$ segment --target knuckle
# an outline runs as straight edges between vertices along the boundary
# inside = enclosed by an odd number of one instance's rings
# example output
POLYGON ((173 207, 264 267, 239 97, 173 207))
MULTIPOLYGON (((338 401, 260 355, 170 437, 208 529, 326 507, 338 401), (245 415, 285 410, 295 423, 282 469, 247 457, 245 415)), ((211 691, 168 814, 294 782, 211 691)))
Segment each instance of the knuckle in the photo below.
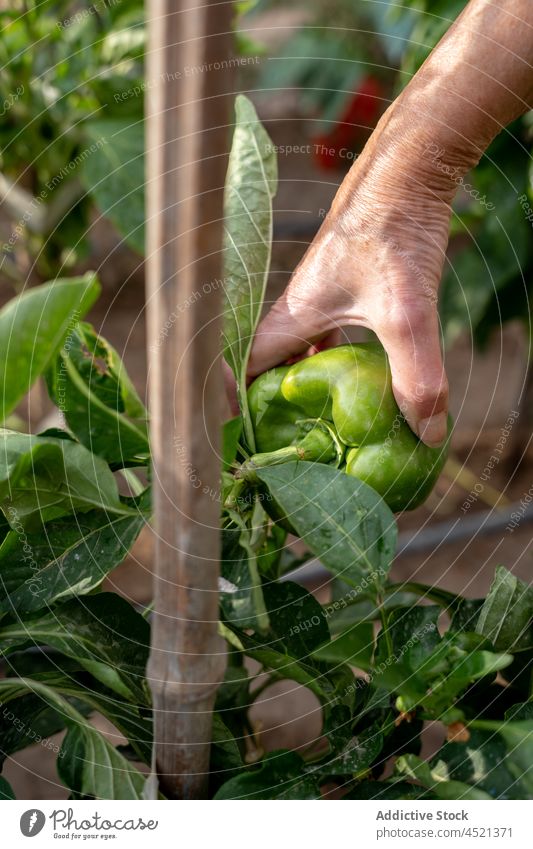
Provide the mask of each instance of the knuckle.
POLYGON ((432 312, 427 303, 423 301, 409 301, 393 305, 384 316, 382 320, 386 322, 389 335, 394 336, 398 341, 412 343, 423 334, 429 333, 432 323, 432 312))
POLYGON ((426 418, 440 412, 445 412, 448 407, 449 391, 448 382, 444 373, 436 375, 432 380, 429 375, 420 380, 415 382, 413 393, 413 402, 415 403, 421 418, 426 418))

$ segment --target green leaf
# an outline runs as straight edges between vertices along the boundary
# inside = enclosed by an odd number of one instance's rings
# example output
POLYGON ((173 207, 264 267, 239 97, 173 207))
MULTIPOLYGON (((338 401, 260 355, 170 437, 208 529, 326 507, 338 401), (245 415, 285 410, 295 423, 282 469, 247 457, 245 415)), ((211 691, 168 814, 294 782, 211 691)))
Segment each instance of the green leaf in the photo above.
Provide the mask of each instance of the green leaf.
POLYGON ((99 288, 95 275, 91 273, 83 277, 59 280, 31 289, 8 302, 0 311, 0 360, 2 367, 0 378, 0 421, 4 421, 35 381, 46 369, 62 343, 71 326, 89 309, 98 296, 99 288))
MULTIPOLYGON (((66 657, 56 650, 47 648, 46 653, 32 651, 18 652, 5 658, 10 675, 34 680, 46 685, 69 700, 79 712, 85 714, 96 711, 106 717, 128 740, 131 747, 137 754, 137 759, 150 765, 153 736, 151 716, 150 711, 145 706, 129 703, 123 697, 117 698, 116 693, 105 687, 92 676, 86 672, 79 661, 66 657)), ((28 695, 22 698, 26 700, 40 699, 36 696, 28 695)), ((31 707, 27 712, 31 717, 31 707)), ((40 700, 41 707, 46 704, 40 700)), ((33 714, 37 716, 37 708, 33 714)), ((45 706, 52 712, 52 708, 45 706)))
POLYGON ((506 766, 513 775, 515 780, 520 783, 523 794, 521 798, 533 799, 533 721, 529 721, 509 722, 475 721, 471 725, 477 728, 498 733, 504 740, 507 746, 506 766))
POLYGON ((323 705, 329 700, 323 685, 327 682, 322 681, 313 667, 271 647, 268 642, 264 645, 257 636, 250 636, 243 632, 237 632, 221 625, 220 629, 223 636, 229 641, 231 645, 266 667, 276 673, 278 678, 293 680, 311 690, 323 705))
POLYGON ((507 651, 520 646, 523 638, 527 632, 533 613, 533 591, 527 586, 503 567, 499 566, 496 570, 495 577, 479 615, 476 627, 476 632, 488 638, 497 650, 507 651))
POLYGON ((533 699, 526 702, 516 704, 505 712, 505 719, 511 721, 533 720, 533 699))
POLYGON ((0 800, 11 800, 15 799, 15 795, 12 788, 5 778, 0 775, 0 800))
POLYGON ((297 799, 320 799, 320 790, 316 781, 312 775, 305 772, 305 765, 303 761, 296 753, 281 750, 268 754, 259 766, 232 778, 221 787, 215 796, 217 800, 239 799, 243 800, 264 799, 290 800, 297 799))
POLYGON ((149 626, 145 619, 131 607, 127 601, 114 593, 100 593, 82 599, 69 601, 40 616, 0 627, 0 645, 4 654, 8 654, 16 649, 29 643, 54 647, 67 656, 75 659, 99 681, 123 697, 147 704, 145 672, 149 648, 149 626))
POLYGON ((80 323, 69 335, 68 344, 62 350, 47 374, 47 381, 50 397, 62 411, 71 430, 83 445, 116 466, 131 463, 136 459, 141 463, 146 462, 149 452, 149 446, 146 421, 147 412, 127 374, 124 365, 114 348, 94 331, 90 324, 80 323))
POLYGON ((47 524, 40 533, 19 535, 16 531, 10 531, 0 546, 0 613, 15 612, 19 615, 34 612, 55 602, 69 597, 87 594, 97 587, 108 573, 122 562, 145 523, 141 515, 128 517, 110 516, 102 511, 93 511, 56 520, 47 524))
POLYGON ((345 663, 365 669, 370 668, 374 649, 374 630, 372 622, 362 622, 353 625, 330 642, 326 643, 314 650, 313 655, 316 659, 333 663, 345 663))
POLYGON ((64 719, 61 713, 33 693, 26 693, 4 705, 0 712, 0 737, 1 741, 0 764, 9 756, 29 746, 40 743, 46 750, 59 752, 59 745, 49 740, 50 736, 64 729, 65 725, 64 719))
POLYGON ((451 611, 455 611, 465 600, 463 597, 442 589, 442 588, 416 582, 408 581, 396 584, 389 584, 387 588, 387 594, 399 592, 412 593, 417 596, 421 597, 451 611))
POLYGON ((144 776, 134 767, 64 698, 45 685, 31 679, 20 679, 0 679, 0 702, 4 703, 20 696, 29 691, 38 695, 53 708, 63 715, 69 731, 62 745, 62 754, 58 759, 58 767, 61 775, 71 790, 84 796, 93 796, 97 799, 141 799, 145 781, 144 776))
POLYGON ((431 761, 432 774, 444 780, 451 780, 469 784, 489 794, 492 798, 505 799, 523 799, 523 790, 516 782, 515 776, 510 772, 507 762, 507 745, 500 735, 476 728, 469 728, 470 739, 466 742, 446 742, 431 761))
MULTIPOLYGON (((440 613, 440 608, 436 606, 416 606, 408 608, 397 608, 388 614, 387 621, 387 629, 395 658, 400 659, 412 670, 416 672, 438 646, 440 642, 440 637, 437 624, 440 613)), ((388 657, 388 652, 382 632, 378 641, 378 651, 376 659, 377 664, 386 661, 388 657)))
POLYGON ((223 618, 241 628, 255 628, 257 624, 255 597, 257 590, 256 583, 249 567, 249 558, 248 553, 241 544, 241 536, 243 532, 241 528, 232 527, 223 529, 222 534, 222 544, 221 575, 223 579, 221 583, 219 599, 223 618))
POLYGON ((44 522, 78 511, 82 512, 97 508, 113 514, 132 516, 134 512, 121 503, 115 479, 106 462, 95 456, 83 446, 71 440, 45 436, 34 436, 0 428, 0 506, 12 528, 21 535, 21 529, 29 530, 40 528, 44 522))
POLYGON ((257 475, 267 486, 275 502, 289 518, 297 533, 328 569, 354 587, 371 576, 376 587, 384 582, 394 555, 397 531, 393 515, 385 503, 373 489, 357 479, 324 464, 301 461, 257 470, 257 475))
POLYGON ((134 767, 95 729, 87 723, 71 725, 61 747, 61 753, 57 763, 60 777, 71 790, 82 796, 94 797, 98 799, 142 799, 146 778, 134 767))
POLYGON ((431 792, 422 787, 393 779, 390 781, 364 781, 359 784, 350 792, 342 797, 343 800, 409 800, 422 799, 426 800, 436 798, 431 792))
POLYGON ((244 665, 232 665, 232 661, 236 658, 230 654, 229 658, 229 662, 224 674, 224 678, 217 691, 216 697, 215 710, 222 712, 233 709, 240 710, 249 706, 250 701, 249 694, 250 677, 244 665))
POLYGON ((416 602, 416 597, 412 593, 395 590, 389 594, 378 604, 367 596, 365 592, 357 592, 352 588, 346 587, 343 595, 339 595, 324 607, 328 620, 328 625, 332 634, 341 633, 358 622, 379 620, 384 612, 388 612, 398 607, 404 607, 409 604, 416 602))
POLYGON ((97 120, 84 122, 83 129, 92 147, 91 155, 84 160, 81 176, 86 187, 102 214, 110 219, 129 245, 141 255, 144 255, 145 246, 144 241, 145 204, 144 197, 144 126, 142 121, 97 120))
POLYGON ((432 791, 440 799, 475 800, 490 800, 491 796, 485 792, 462 782, 445 780, 437 773, 431 770, 430 765, 414 755, 403 755, 398 760, 395 768, 397 773, 417 781, 432 791))
POLYGON ((244 766, 236 740, 221 718, 220 714, 214 712, 212 722, 212 741, 210 759, 210 769, 211 777, 222 778, 227 780, 236 770, 240 770, 244 766))
POLYGON ((449 632, 460 632, 464 631, 471 632, 476 630, 476 626, 479 616, 480 611, 484 603, 484 599, 462 599, 454 610, 450 623, 449 632))
POLYGON ((224 319, 224 356, 234 372, 237 383, 247 443, 250 450, 255 450, 253 432, 247 411, 246 384, 246 368, 253 338, 262 308, 270 262, 273 219, 272 200, 277 188, 277 170, 275 150, 266 132, 260 123, 252 103, 241 94, 236 100, 236 123, 226 181, 224 205, 225 228, 224 249, 224 286, 225 296, 224 319))
POLYGON ((343 775, 358 776, 367 771, 379 755, 383 747, 384 741, 383 735, 377 726, 373 725, 350 738, 341 751, 336 753, 324 763, 319 763, 313 773, 318 774, 322 777, 337 775, 343 775))
POLYGON ((281 651, 285 651, 297 659, 304 658, 323 642, 329 639, 329 632, 325 616, 321 606, 311 594, 302 587, 292 582, 285 582, 281 584, 273 583, 264 585, 263 592, 265 603, 269 617, 272 636, 271 646, 281 651))

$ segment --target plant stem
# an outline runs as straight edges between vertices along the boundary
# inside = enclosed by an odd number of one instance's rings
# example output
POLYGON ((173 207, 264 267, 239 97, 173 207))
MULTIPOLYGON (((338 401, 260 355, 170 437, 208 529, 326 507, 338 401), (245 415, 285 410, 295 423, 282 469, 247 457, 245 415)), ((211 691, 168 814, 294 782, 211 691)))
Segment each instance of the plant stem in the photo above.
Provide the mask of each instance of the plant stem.
POLYGON ((243 463, 237 473, 237 477, 246 479, 254 482, 256 469, 278 465, 293 461, 303 461, 303 460, 327 463, 334 459, 337 455, 337 448, 331 435, 320 427, 316 427, 309 431, 298 443, 283 447, 275 451, 254 454, 251 458, 243 463))
POLYGON ((386 609, 384 606, 383 594, 378 594, 377 601, 382 627, 382 631, 385 641, 387 649, 387 655, 389 659, 394 656, 393 646, 388 626, 388 614, 386 609))

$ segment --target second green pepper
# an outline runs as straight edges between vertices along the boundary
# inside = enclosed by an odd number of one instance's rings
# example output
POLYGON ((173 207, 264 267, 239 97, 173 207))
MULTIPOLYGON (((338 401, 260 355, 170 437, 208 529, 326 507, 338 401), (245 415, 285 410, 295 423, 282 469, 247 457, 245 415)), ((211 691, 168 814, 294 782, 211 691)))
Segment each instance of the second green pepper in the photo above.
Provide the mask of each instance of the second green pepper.
POLYGON ((389 364, 384 349, 377 343, 347 345, 329 349, 291 365, 273 369, 257 378, 249 389, 248 398, 258 453, 245 464, 248 469, 293 460, 303 459, 332 463, 373 487, 394 511, 413 509, 425 501, 441 471, 447 457, 448 441, 439 448, 429 448, 413 434, 398 407, 393 394, 389 364))

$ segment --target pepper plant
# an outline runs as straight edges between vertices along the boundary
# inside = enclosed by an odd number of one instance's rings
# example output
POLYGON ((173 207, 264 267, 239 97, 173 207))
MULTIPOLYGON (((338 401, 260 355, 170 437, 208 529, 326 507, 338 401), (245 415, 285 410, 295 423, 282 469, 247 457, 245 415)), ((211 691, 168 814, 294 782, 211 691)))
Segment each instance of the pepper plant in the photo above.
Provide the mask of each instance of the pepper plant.
MULTIPOLYGON (((240 96, 226 188, 225 295, 224 349, 238 382, 242 415, 225 423, 221 478, 222 536, 219 628, 228 645, 228 665, 214 712, 209 793, 215 799, 321 799, 332 793, 345 799, 456 799, 529 798, 533 796, 531 667, 533 643, 531 590, 501 566, 486 599, 470 599, 419 583, 396 584, 389 578, 398 535, 394 515, 376 489, 338 466, 334 457, 309 460, 286 456, 282 463, 255 465, 252 475, 244 474, 260 447, 257 417, 246 386, 246 364, 262 304, 269 266, 277 161, 250 102, 240 96), (265 752, 249 709, 281 679, 313 693, 322 724, 319 737, 305 748, 265 752), (310 556, 319 558, 332 576, 333 599, 323 605, 290 574, 310 556), (429 762, 421 758, 422 733, 429 725, 440 728, 445 741, 429 762), (296 556, 287 544, 286 518, 307 553, 296 556)), ((149 455, 146 412, 115 350, 82 319, 99 293, 94 275, 45 283, 14 299, 0 311, 1 413, 4 422, 36 379, 44 375, 49 394, 64 415, 64 427, 33 435, 9 429, 0 430, 0 654, 0 756, 4 759, 33 742, 50 747, 50 735, 63 730, 57 758, 58 775, 73 799, 140 799, 157 797, 156 782, 149 776, 152 759, 151 701, 145 672, 150 636, 150 612, 137 610, 120 595, 102 590, 103 579, 121 562, 150 516, 149 455), (106 717, 125 741, 118 747, 91 722, 94 712, 106 717)), ((12 798, 12 788, 0 775, 0 797, 12 798)), ((266 398, 264 415, 279 423, 266 398)))

